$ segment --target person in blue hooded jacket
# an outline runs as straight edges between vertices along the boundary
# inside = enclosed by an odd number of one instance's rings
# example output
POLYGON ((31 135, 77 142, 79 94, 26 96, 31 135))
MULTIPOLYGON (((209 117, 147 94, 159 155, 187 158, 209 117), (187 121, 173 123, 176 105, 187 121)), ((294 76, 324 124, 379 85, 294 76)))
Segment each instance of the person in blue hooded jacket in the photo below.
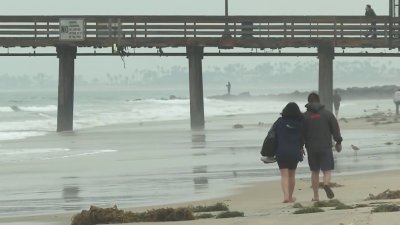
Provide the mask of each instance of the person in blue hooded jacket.
POLYGON ((293 195, 295 184, 295 174, 298 163, 303 160, 304 151, 303 150, 303 116, 297 104, 293 102, 291 102, 286 105, 282 111, 281 116, 274 124, 274 127, 277 143, 275 156, 280 170, 282 191, 284 196, 283 203, 295 202, 297 200, 293 195))

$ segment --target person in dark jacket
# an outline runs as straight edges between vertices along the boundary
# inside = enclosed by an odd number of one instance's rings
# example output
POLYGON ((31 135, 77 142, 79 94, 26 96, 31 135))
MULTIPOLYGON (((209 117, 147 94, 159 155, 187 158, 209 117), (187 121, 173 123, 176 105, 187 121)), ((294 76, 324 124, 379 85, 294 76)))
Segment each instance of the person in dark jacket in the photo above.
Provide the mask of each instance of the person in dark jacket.
MULTIPOLYGON (((377 17, 376 16, 376 14, 372 8, 371 5, 367 4, 365 10, 366 10, 365 12, 365 16, 369 18, 377 17)), ((376 32, 376 22, 371 22, 371 26, 369 30, 369 33, 364 36, 369 37, 372 33, 372 37, 375 38, 377 37, 376 32)))
POLYGON ((313 193, 313 201, 319 201, 319 175, 321 170, 323 173, 323 177, 324 189, 329 199, 334 198, 334 194, 329 186, 331 179, 331 172, 334 168, 334 162, 332 148, 332 136, 336 143, 335 147, 338 152, 340 152, 342 139, 338 123, 333 113, 325 109, 323 105, 320 104, 320 100, 318 94, 312 92, 308 97, 308 103, 306 106, 307 110, 304 114, 304 132, 305 146, 307 151, 309 167, 312 173, 311 178, 313 193))
POLYGON ((286 105, 281 114, 282 115, 273 125, 275 132, 277 143, 275 156, 280 170, 281 178, 281 186, 284 197, 283 202, 285 203, 294 202, 297 200, 293 196, 295 185, 295 173, 298 162, 303 160, 303 121, 303 116, 297 104, 293 102, 291 102, 286 105))

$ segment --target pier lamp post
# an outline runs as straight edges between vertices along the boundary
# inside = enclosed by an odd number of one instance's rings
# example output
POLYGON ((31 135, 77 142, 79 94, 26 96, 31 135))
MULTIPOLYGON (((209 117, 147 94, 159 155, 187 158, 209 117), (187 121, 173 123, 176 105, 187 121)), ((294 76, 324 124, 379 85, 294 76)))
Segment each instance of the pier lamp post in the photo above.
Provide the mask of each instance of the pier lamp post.
MULTIPOLYGON (((223 37, 225 38, 229 38, 231 37, 230 30, 228 28, 228 22, 225 23, 226 28, 225 26, 223 37)), ((225 0, 225 17, 226 21, 229 15, 228 10, 229 9, 228 4, 228 0, 225 0)))
POLYGON ((228 17, 228 0, 225 0, 225 16, 228 17))

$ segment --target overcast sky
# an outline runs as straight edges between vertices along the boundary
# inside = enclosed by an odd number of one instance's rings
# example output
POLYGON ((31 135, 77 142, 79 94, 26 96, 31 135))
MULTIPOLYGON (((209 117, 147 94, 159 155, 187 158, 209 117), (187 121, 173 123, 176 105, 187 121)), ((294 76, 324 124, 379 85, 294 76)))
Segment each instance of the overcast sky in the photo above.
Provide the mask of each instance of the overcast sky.
MULTIPOLYGON (((111 1, 95 0, 14 0, 12 1, 3 1, 0 10, 0 15, 224 15, 224 0, 115 0, 111 1)), ((388 15, 388 0, 283 0, 229 0, 230 15, 364 15, 365 4, 371 4, 378 15, 388 15)), ((129 57, 126 61, 127 68, 125 70, 119 57, 78 57, 76 61, 76 74, 92 76, 108 73, 125 74, 132 74, 136 68, 142 69, 151 68, 158 65, 166 67, 177 65, 187 65, 187 59, 183 57, 176 58, 154 57, 129 57)), ((0 61, 0 73, 17 74, 36 74, 41 72, 58 75, 58 62, 56 57, 36 57, 27 58, 3 57, 0 61)), ((245 58, 233 57, 213 57, 204 59, 204 67, 218 65, 223 66, 230 63, 241 63, 251 66, 270 60, 277 60, 275 57, 245 58)), ((314 57, 305 59, 285 57, 278 60, 313 60, 318 61, 314 57)), ((0 52, 5 52, 5 49, 0 49, 0 52)), ((10 49, 11 53, 17 49, 10 49)), ((49 50, 55 52, 54 48, 49 50)))
MULTIPOLYGON (((143 15, 152 15, 156 14, 165 15, 220 15, 224 14, 224 8, 225 0, 115 0, 111 1, 93 0, 14 0, 12 1, 3 1, 0 10, 0 15, 23 15, 27 14, 36 15, 80 14, 84 15, 88 14, 143 15)), ((371 4, 378 15, 388 15, 388 5, 389 0, 290 0, 230 0, 229 3, 230 14, 235 15, 364 15, 365 4, 371 4)))

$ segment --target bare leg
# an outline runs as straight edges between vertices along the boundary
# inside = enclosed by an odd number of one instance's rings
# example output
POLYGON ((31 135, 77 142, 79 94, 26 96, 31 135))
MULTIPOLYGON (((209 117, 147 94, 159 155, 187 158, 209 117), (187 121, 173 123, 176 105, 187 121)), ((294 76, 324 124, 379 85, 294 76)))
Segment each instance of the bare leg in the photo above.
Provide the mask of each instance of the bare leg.
POLYGON ((323 179, 324 185, 329 185, 331 181, 331 170, 327 171, 323 171, 323 179))
POLYGON ((313 196, 313 201, 319 201, 319 171, 312 171, 311 180, 312 186, 314 197, 313 196))
POLYGON ((281 185, 282 191, 284 195, 284 198, 283 203, 287 203, 290 202, 289 191, 289 170, 287 169, 280 169, 281 179, 281 185))
POLYGON ((295 185, 295 174, 296 170, 289 170, 289 199, 290 202, 295 202, 296 200, 297 199, 293 196, 295 185))

